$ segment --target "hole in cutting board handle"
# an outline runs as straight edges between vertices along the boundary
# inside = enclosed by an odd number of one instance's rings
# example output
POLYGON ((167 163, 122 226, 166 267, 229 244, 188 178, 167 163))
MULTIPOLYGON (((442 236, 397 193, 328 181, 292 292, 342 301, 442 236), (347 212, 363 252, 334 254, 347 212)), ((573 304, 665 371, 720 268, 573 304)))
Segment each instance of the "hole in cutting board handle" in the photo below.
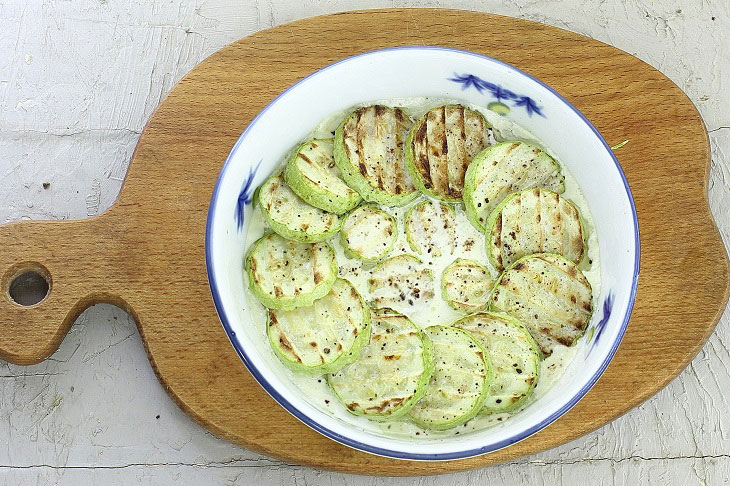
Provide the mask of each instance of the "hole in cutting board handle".
POLYGON ((17 305, 25 307, 30 307, 39 304, 45 300, 50 293, 52 281, 50 274, 46 268, 39 263, 31 262, 28 262, 16 265, 7 272, 2 280, 3 293, 8 297, 11 302, 17 305))

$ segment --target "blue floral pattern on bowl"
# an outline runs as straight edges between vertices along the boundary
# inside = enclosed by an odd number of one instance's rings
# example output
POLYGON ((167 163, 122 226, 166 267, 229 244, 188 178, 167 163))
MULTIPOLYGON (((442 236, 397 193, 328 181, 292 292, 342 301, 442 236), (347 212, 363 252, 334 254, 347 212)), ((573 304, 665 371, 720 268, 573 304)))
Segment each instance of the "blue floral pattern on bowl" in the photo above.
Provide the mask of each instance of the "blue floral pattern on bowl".
POLYGON ((245 206, 252 203, 253 195, 251 191, 253 180, 255 177, 257 171, 263 160, 259 160, 257 164, 249 169, 249 173, 247 177, 244 181, 237 201, 234 217, 235 217, 238 231, 242 230, 244 224, 245 214, 245 206))
POLYGON ((600 321, 593 326, 589 332, 589 341, 592 339, 586 355, 589 354, 594 347, 598 342, 610 318, 614 302, 614 298, 613 294, 609 292, 603 303, 602 310, 603 308, 603 314, 600 321))
POLYGON ((472 74, 466 74, 460 75, 454 72, 454 78, 447 78, 447 80, 462 84, 462 90, 474 87, 480 94, 486 90, 490 92, 498 101, 489 103, 487 107, 498 114, 505 115, 511 110, 503 101, 514 101, 513 107, 524 107, 530 117, 535 113, 545 118, 547 118, 542 111, 543 108, 536 103, 533 99, 528 96, 518 94, 497 84, 492 83, 472 74))

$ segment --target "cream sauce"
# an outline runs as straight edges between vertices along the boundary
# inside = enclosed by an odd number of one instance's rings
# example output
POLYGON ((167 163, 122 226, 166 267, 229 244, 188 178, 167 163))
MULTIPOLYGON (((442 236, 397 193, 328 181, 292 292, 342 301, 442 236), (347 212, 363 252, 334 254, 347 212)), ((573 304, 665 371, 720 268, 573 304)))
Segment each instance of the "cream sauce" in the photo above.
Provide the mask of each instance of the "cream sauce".
MULTIPOLYGON (((456 248, 453 254, 446 252, 438 257, 428 254, 416 255, 433 272, 435 296, 424 305, 404 306, 397 310, 408 316, 417 325, 422 328, 437 324, 447 324, 467 314, 450 307, 441 295, 441 276, 445 268, 457 258, 466 258, 478 261, 488 268, 493 279, 497 278, 498 272, 489 264, 485 247, 485 237, 470 224, 462 207, 458 204, 455 208, 456 218, 456 248)), ((522 407, 512 412, 491 415, 481 414, 461 426, 445 431, 425 430, 408 421, 372 422, 362 417, 351 417, 366 429, 377 430, 392 436, 416 438, 450 436, 482 429, 499 424, 540 398, 557 382, 585 342, 584 336, 572 347, 557 345, 552 354, 541 362, 539 379, 535 391, 522 407)), ((565 197, 573 202, 581 214, 588 248, 587 254, 579 265, 593 289, 594 309, 600 290, 600 264, 597 239, 590 210, 576 182, 569 172, 563 167, 565 179, 565 197)), ((339 269, 339 276, 350 281, 366 301, 371 301, 368 280, 374 265, 346 257, 338 234, 327 241, 335 250, 339 269)), ((286 370, 288 374, 311 402, 334 414, 336 409, 344 409, 329 388, 324 378, 286 370)), ((480 106, 464 104, 482 113, 494 129, 494 136, 497 141, 520 140, 537 145, 560 162, 550 150, 528 131, 506 118, 480 106)), ((432 98, 406 98, 402 99, 378 100, 363 105, 378 103, 401 108, 416 120, 433 107, 449 103, 465 103, 455 100, 432 98)), ((410 248, 404 232, 404 215, 410 207, 426 198, 421 196, 405 207, 382 207, 396 218, 398 237, 389 257, 401 254, 415 254, 410 248)), ((265 332, 266 310, 251 293, 246 282, 246 295, 249 305, 251 319, 263 342, 268 342, 265 332)), ((351 110, 334 114, 321 122, 310 134, 311 139, 332 137, 336 128, 351 110)), ((266 226, 260 211, 255 207, 249 221, 245 247, 246 249, 265 233, 266 226)), ((282 164, 289 158, 284 157, 282 164)))

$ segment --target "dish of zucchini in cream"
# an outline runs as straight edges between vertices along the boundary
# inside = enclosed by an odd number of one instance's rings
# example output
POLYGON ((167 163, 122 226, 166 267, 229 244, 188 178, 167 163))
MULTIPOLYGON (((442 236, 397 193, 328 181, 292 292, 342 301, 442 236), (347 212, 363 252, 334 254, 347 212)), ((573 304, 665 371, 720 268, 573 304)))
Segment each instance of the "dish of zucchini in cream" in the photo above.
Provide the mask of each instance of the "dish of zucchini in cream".
POLYGON ((358 416, 364 427, 395 436, 426 437, 463 433, 495 425, 530 405, 559 379, 582 343, 600 287, 598 247, 589 210, 574 180, 542 143, 512 121, 485 108, 444 99, 406 98, 368 103, 324 119, 256 191, 247 236, 244 263, 252 325, 261 330, 262 346, 269 346, 310 401, 336 415, 343 412, 358 416))

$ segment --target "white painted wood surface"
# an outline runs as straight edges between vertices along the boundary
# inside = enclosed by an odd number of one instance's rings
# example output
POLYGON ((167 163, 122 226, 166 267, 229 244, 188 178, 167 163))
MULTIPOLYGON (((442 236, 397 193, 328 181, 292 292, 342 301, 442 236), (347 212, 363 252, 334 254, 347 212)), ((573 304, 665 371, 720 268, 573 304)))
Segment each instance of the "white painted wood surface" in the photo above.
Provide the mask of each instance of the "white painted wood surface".
MULTIPOLYGON (((693 2, 646 0, 572 0, 568 1, 428 0, 398 1, 374 0, 165 0, 0 0, 0 223, 24 219, 78 219, 101 212, 113 203, 138 137, 148 117, 177 80, 215 50, 254 31, 308 16, 356 8, 437 6, 474 9, 535 20, 588 35, 628 51, 664 72, 688 94, 704 116, 712 144, 711 205, 726 244, 730 243, 730 8, 724 0, 693 2)), ((134 324, 125 313, 111 306, 95 306, 81 316, 54 357, 41 364, 24 368, 0 362, 0 484, 154 484, 159 486, 184 484, 419 485, 484 484, 717 485, 730 483, 730 311, 726 313, 707 345, 680 377, 647 403, 594 433, 562 447, 509 464, 446 477, 395 479, 348 476, 286 465, 220 441, 190 421, 165 394, 151 370, 134 324)))

